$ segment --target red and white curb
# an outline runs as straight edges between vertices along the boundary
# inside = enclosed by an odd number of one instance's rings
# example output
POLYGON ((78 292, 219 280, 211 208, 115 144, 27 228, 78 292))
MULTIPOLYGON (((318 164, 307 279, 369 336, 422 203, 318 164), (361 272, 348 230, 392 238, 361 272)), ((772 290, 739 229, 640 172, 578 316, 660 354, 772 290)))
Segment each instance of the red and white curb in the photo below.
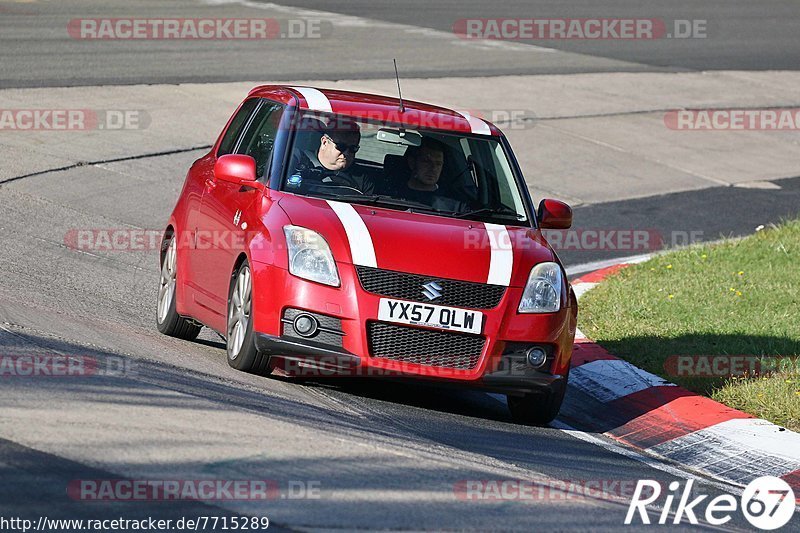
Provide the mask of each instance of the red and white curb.
MULTIPOLYGON (((576 335, 570 378, 570 387, 592 398, 603 406, 597 417, 600 432, 620 442, 718 479, 742 486, 755 478, 768 475, 783 478, 800 496, 800 434, 791 431, 686 390, 616 357, 578 331, 576 335)), ((622 263, 582 276, 571 283, 578 298, 607 277, 626 267, 629 263, 622 263)))

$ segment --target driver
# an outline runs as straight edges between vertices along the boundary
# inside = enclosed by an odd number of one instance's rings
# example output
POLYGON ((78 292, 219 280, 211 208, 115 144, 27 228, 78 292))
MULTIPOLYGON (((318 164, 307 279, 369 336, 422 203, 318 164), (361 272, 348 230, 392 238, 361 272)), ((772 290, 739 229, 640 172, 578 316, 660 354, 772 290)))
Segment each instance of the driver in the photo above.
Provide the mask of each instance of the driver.
POLYGON ((355 161, 355 155, 358 151, 361 137, 360 128, 356 122, 349 119, 334 118, 328 125, 323 128, 318 150, 316 154, 305 154, 302 161, 289 179, 290 184, 294 182, 305 186, 324 187, 331 187, 344 194, 362 193, 366 195, 374 193, 374 181, 361 171, 355 161))

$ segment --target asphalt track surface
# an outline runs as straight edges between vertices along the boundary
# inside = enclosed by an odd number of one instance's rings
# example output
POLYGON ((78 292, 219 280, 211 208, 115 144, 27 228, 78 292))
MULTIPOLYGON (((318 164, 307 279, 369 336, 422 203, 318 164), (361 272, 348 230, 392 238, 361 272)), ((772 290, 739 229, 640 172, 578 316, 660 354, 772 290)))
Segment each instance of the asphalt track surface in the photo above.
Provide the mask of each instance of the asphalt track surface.
POLYGON ((800 41, 795 37, 800 11, 792 0, 695 2, 691 0, 661 1, 606 0, 600 3, 542 1, 511 1, 487 2, 480 0, 432 2, 414 0, 405 2, 349 1, 305 1, 267 2, 223 0, 157 2, 144 0, 110 4, 99 0, 50 2, 42 0, 27 2, 0 2, 0 87, 99 85, 266 80, 387 78, 392 72, 391 59, 396 56, 406 77, 423 77, 630 71, 745 70, 796 69, 800 66, 800 41), (70 38, 66 23, 75 18, 252 17, 259 15, 277 19, 315 19, 321 21, 321 39, 276 39, 268 42, 227 40, 192 42, 176 40, 99 42, 70 38), (524 41, 520 44, 468 42, 453 36, 453 24, 460 18, 577 18, 659 18, 671 25, 674 20, 705 20, 706 38, 638 40, 566 40, 524 41), (430 38, 440 43, 431 54, 430 38))
MULTIPOLYGON (((706 37, 701 39, 667 39, 644 42, 639 41, 519 40, 524 43, 553 48, 561 51, 619 60, 646 66, 671 70, 746 70, 797 69, 800 65, 800 41, 795 37, 800 11, 791 0, 758 2, 744 0, 699 2, 687 0, 665 2, 657 0, 605 0, 601 2, 585 2, 544 0, 487 2, 480 0, 433 2, 414 0, 399 3, 364 0, 286 0, 282 4, 364 17, 384 21, 420 26, 443 31, 452 31, 455 21, 460 19, 529 18, 573 19, 578 18, 643 18, 662 19, 669 27, 674 20, 706 20, 706 37)), ((587 68, 564 64, 560 73, 587 72, 587 68)), ((541 71, 516 71, 512 73, 541 73, 541 71)))
MULTIPOLYGON (((513 425, 501 400, 483 393, 393 382, 290 382, 238 373, 228 367, 221 339, 206 330, 191 344, 160 336, 155 329, 155 299, 158 272, 156 251, 79 253, 65 244, 64 235, 76 228, 149 228, 165 220, 179 191, 186 168, 200 151, 85 166, 27 177, 0 186, 0 347, 5 355, 64 354, 129 365, 127 373, 73 378, 8 378, 0 386, 0 517, 111 518, 267 515, 277 530, 339 529, 620 530, 627 508, 626 499, 553 496, 525 501, 463 501, 454 488, 463 480, 520 479, 546 482, 657 479, 665 484, 692 474, 616 447, 600 435, 513 425), (321 498, 259 502, 85 502, 67 497, 66 488, 73 479, 271 479, 284 491, 291 481, 319 482, 321 498)), ((358 60, 381 36, 359 43, 313 46, 313 54, 266 58, 253 45, 237 43, 181 50, 182 43, 121 44, 103 55, 93 46, 64 37, 64 18, 76 16, 111 16, 102 2, 2 3, 2 87, 82 85, 259 79, 267 70, 278 78, 384 76, 383 57, 358 60), (220 61, 238 50, 242 61, 220 61)), ((734 36, 703 56, 661 48, 595 50, 596 57, 565 43, 547 68, 537 60, 521 66, 518 58, 486 55, 478 66, 453 61, 450 67, 422 55, 412 73, 427 76, 505 73, 716 68, 795 68, 797 43, 786 29, 798 16, 791 3, 757 4, 735 2, 713 7, 748 44, 737 47, 734 36)), ((751 232, 753 220, 776 219, 797 209, 798 179, 788 179, 777 202, 774 192, 723 188, 579 208, 575 216, 598 228, 635 217, 662 228, 709 228, 706 234, 751 232)), ((346 8, 372 18, 448 31, 451 17, 530 15, 530 4, 493 4, 488 12, 476 2, 452 2, 449 9, 418 10, 410 6, 346 8)), ((135 2, 113 8, 117 16, 136 16, 146 8, 149 17, 196 13, 197 3, 135 2)), ((571 393, 558 420, 580 430, 593 424, 585 416, 589 399, 571 393)), ((694 18, 706 16, 692 2, 646 8, 646 3, 633 8, 654 17, 694 18)), ((712 495, 732 489, 699 479, 695 491, 712 495)), ((552 3, 536 12, 560 17, 580 12, 552 3)), ((624 3, 588 14, 630 16, 624 3)), ((748 529, 740 514, 725 529, 748 529)), ((307 5, 321 10, 337 8, 335 1, 307 5)), ((380 44, 388 54, 394 38, 390 31, 380 44)), ((586 256, 565 257, 574 265, 586 256)))

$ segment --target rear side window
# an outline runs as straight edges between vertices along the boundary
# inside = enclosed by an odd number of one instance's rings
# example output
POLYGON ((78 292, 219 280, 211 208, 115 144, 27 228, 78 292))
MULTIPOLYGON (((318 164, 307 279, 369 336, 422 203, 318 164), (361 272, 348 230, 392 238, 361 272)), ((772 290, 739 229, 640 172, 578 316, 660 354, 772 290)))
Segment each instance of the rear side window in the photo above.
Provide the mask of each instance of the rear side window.
POLYGON ((237 154, 249 155, 256 160, 256 174, 259 179, 268 173, 273 151, 275 139, 278 133, 283 110, 283 105, 265 100, 258 109, 243 135, 239 146, 236 150, 237 154))
POLYGON ((258 98, 253 98, 244 102, 232 120, 221 142, 217 153, 217 157, 233 153, 236 143, 250 116, 258 103, 258 98))

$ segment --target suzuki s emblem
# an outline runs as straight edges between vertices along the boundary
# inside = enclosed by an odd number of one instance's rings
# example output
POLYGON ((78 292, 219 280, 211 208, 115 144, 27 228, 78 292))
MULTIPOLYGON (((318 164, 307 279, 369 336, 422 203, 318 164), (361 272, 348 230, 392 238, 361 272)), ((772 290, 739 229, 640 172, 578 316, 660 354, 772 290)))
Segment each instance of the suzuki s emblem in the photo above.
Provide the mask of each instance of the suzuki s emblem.
POLYGON ((442 287, 436 282, 433 281, 422 285, 423 290, 422 294, 430 300, 434 300, 442 295, 442 287))
POLYGON ((234 225, 238 225, 239 222, 241 217, 241 210, 237 210, 235 214, 233 219, 233 223, 234 225))

